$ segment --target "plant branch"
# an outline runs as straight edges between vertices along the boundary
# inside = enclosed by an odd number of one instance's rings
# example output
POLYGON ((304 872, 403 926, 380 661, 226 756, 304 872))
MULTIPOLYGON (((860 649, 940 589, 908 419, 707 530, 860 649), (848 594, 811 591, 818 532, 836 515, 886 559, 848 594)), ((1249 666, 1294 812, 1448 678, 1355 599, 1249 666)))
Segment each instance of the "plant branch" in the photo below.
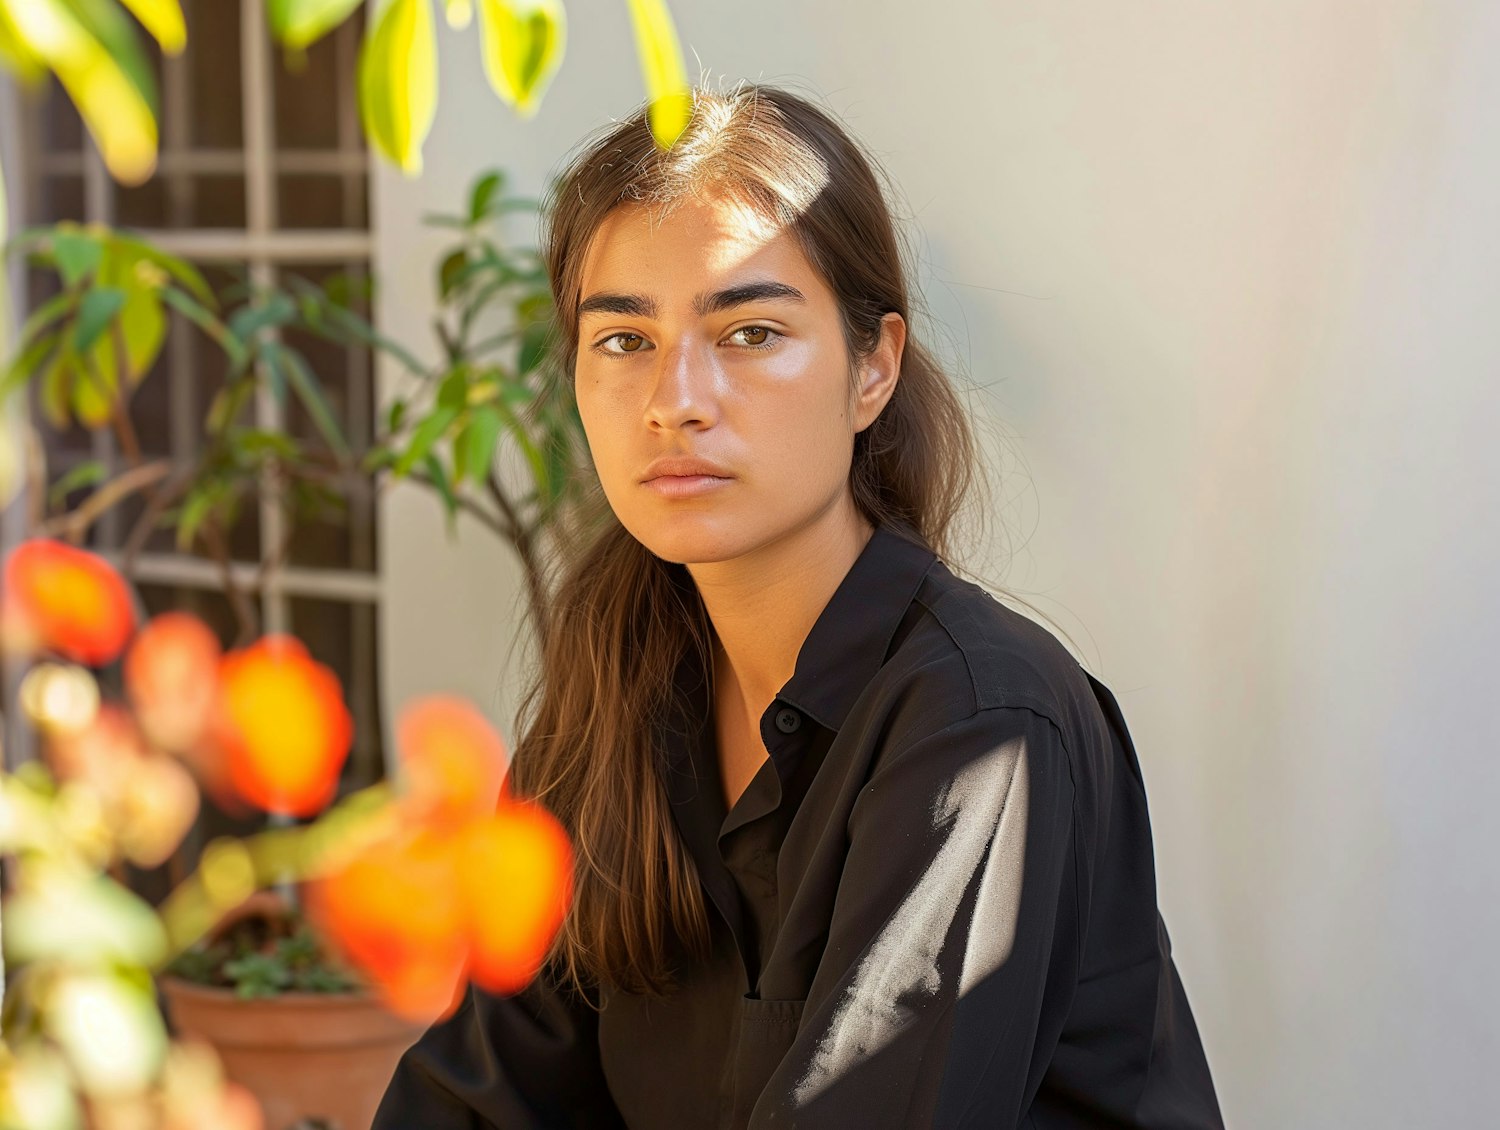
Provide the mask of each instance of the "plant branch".
POLYGON ((230 551, 225 534, 215 519, 204 522, 200 529, 204 541, 212 556, 219 566, 222 583, 239 627, 239 632, 234 647, 248 646, 258 634, 258 617, 241 587, 234 580, 230 551))
POLYGON ((38 536, 49 537, 65 537, 76 545, 80 544, 91 525, 101 517, 103 513, 132 493, 149 487, 167 477, 173 468, 167 459, 134 467, 96 489, 78 506, 72 510, 41 523, 37 530, 38 536))

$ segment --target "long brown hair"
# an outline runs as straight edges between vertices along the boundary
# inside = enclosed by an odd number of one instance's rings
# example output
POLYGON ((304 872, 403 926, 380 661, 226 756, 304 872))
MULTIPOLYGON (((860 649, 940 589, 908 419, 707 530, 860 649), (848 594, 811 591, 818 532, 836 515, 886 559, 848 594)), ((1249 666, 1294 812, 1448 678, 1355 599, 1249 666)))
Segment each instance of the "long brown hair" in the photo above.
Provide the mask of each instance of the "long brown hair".
MULTIPOLYGON (((861 360, 879 340, 882 314, 895 310, 909 323, 897 386, 880 416, 855 437, 849 480, 855 503, 871 524, 898 527, 949 560, 951 526, 975 480, 977 449, 966 412, 945 372, 913 333, 905 249, 877 174, 878 166, 826 111, 785 89, 745 82, 726 92, 697 88, 687 130, 664 152, 652 140, 645 107, 585 140, 544 198, 542 249, 555 301, 553 371, 571 384, 575 373, 582 264, 592 239, 611 209, 637 203, 665 213, 692 194, 730 194, 791 233, 838 300, 854 386, 861 360)), ((684 566, 657 558, 607 512, 586 544, 551 565, 554 575, 535 674, 520 702, 520 730, 509 781, 517 794, 537 798, 563 821, 577 849, 574 904, 548 958, 568 984, 605 984, 641 994, 671 991, 673 956, 705 957, 710 927, 695 864, 677 834, 658 769, 654 725, 669 704, 675 666, 691 648, 711 671, 712 624, 684 566)))

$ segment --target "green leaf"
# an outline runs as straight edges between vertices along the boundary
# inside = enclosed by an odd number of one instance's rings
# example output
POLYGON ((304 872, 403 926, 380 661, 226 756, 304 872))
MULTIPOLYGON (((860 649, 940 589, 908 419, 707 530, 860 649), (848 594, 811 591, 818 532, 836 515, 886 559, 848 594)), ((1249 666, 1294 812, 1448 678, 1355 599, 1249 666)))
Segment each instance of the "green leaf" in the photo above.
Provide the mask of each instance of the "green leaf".
POLYGON ((392 401, 387 411, 387 431, 394 432, 399 430, 405 417, 408 402, 399 398, 392 401))
POLYGON ((6 4, 12 31, 25 49, 52 70, 77 107, 113 176, 124 184, 139 184, 154 170, 157 153, 156 96, 151 70, 142 52, 131 20, 115 5, 104 0, 31 0, 6 4))
POLYGON ((268 0, 267 9, 268 23, 275 38, 286 47, 296 50, 304 49, 341 24, 360 5, 361 0, 268 0))
POLYGON ((80 304, 79 313, 74 325, 73 348, 81 354, 89 352, 104 331, 125 305, 126 296, 124 291, 113 287, 98 287, 88 291, 80 304))
POLYGON ((66 429, 72 419, 70 407, 72 386, 74 375, 72 353, 65 349, 58 349, 42 372, 38 398, 43 414, 52 426, 59 431, 66 429))
POLYGON ((437 96, 436 42, 430 0, 390 0, 370 27, 361 48, 358 64, 359 100, 365 131, 375 147, 410 176, 422 171, 421 148, 433 120, 437 96))
POLYGON ((440 383, 437 395, 437 404, 442 407, 461 410, 468 404, 469 374, 466 366, 459 366, 447 374, 440 383))
POLYGON ((115 231, 111 233, 110 241, 125 258, 133 257, 160 268, 192 294, 195 299, 206 307, 216 307, 217 303, 212 291, 200 271, 191 264, 158 248, 144 240, 115 231))
POLYGON ((68 288, 76 287, 84 277, 97 269, 103 257, 103 247, 99 240, 79 230, 57 232, 53 239, 52 252, 60 275, 68 288))
POLYGON ((238 418, 246 401, 254 388, 253 382, 247 379, 233 382, 222 387, 215 396, 207 416, 207 427, 210 434, 216 435, 225 431, 233 421, 238 418))
POLYGON ((72 407, 75 416, 84 427, 101 427, 111 420, 114 403, 119 394, 118 373, 112 369, 103 369, 99 363, 98 350, 77 355, 77 376, 72 387, 72 407))
POLYGON ((278 327, 288 325, 297 315, 297 307, 289 296, 281 291, 271 292, 262 302, 245 306, 238 310, 230 317, 228 325, 231 332, 242 341, 247 341, 263 328, 274 326, 278 327))
POLYGON ((165 54, 178 55, 186 44, 186 28, 182 10, 178 0, 121 0, 125 7, 130 10, 137 20, 156 40, 165 54))
POLYGON ((250 362, 250 352, 241 341, 230 332, 211 310, 205 308, 183 291, 168 287, 160 293, 162 302, 184 316, 216 342, 228 357, 231 376, 243 373, 250 362))
POLYGON ((27 46, 13 23, 5 3, 0 3, 0 65, 11 71, 24 83, 29 86, 41 81, 47 73, 42 60, 27 46))
POLYGON ((488 81, 497 94, 523 118, 533 117, 545 91, 562 60, 566 41, 566 18, 561 0, 478 0, 484 67, 488 81))
POLYGON ((434 454, 430 453, 423 458, 424 466, 444 503, 447 533, 451 541, 456 534, 455 518, 458 508, 458 501, 446 472, 441 463, 434 454))
POLYGON ((40 372, 58 345, 60 334, 53 333, 41 336, 27 346, 11 364, 0 381, 0 400, 8 398, 17 387, 25 384, 40 372))
POLYGON ((504 185, 504 173, 499 170, 492 170, 478 179, 471 190, 469 216, 470 221, 476 223, 483 219, 488 214, 491 202, 504 185))
POLYGON ((23 325, 19 341, 24 344, 41 331, 65 315, 72 312, 77 303, 77 294, 65 292, 55 296, 32 313, 23 325))
POLYGON ((425 459, 433 446, 458 416, 458 408, 443 407, 435 410, 423 418, 415 429, 410 443, 395 464, 394 471, 398 477, 405 476, 416 463, 425 459))
POLYGON ((104 480, 108 473, 108 468, 102 461, 90 460, 77 465, 56 480, 50 487, 48 493, 48 503, 54 507, 61 507, 64 503, 67 495, 80 487, 93 485, 104 480))
POLYGON ((190 552, 197 531, 223 497, 225 489, 223 484, 215 481, 198 486, 188 493, 178 511, 176 519, 177 525, 176 547, 179 552, 190 552))
POLYGON ((470 422, 462 437, 468 476, 475 483, 481 485, 486 481, 504 425, 503 417, 493 406, 481 405, 472 410, 470 422))
POLYGON ((460 249, 453 252, 442 260, 439 269, 439 291, 441 298, 447 299, 455 288, 461 283, 464 274, 469 265, 468 255, 465 249, 460 249))
POLYGON ((300 354, 283 346, 277 345, 268 350, 268 359, 274 358, 285 373, 291 387, 296 393, 331 449, 343 460, 347 460, 351 453, 335 416, 325 399, 317 378, 300 354))

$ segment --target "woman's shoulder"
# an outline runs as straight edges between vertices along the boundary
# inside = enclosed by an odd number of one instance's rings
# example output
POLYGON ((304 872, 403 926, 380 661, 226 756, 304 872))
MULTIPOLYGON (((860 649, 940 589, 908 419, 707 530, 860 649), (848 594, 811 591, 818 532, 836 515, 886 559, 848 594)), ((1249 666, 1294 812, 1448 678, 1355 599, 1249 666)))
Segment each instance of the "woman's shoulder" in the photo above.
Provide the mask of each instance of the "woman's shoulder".
POLYGON ((914 599, 908 622, 883 670, 888 687, 907 699, 920 700, 929 719, 936 714, 954 722, 984 710, 1023 708, 1043 716, 1057 728, 1065 745, 1097 736, 1101 716, 1091 677, 1057 636, 1040 623, 1006 605, 985 588, 953 574, 939 558, 928 571, 914 599))

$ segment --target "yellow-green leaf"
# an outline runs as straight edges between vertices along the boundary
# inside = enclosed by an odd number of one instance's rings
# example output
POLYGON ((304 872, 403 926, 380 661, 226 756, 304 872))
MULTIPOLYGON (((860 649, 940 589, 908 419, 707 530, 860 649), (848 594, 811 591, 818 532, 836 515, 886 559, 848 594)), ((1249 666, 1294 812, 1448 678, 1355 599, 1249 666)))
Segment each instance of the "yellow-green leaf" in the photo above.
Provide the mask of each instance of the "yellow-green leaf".
MULTIPOLYGON (((66 0, 29 0, 25 3, 7 5, 15 34, 26 50, 53 71, 78 108, 96 142, 111 173, 123 183, 134 184, 146 179, 155 168, 157 156, 157 128, 149 89, 143 85, 143 69, 133 45, 105 20, 89 25, 66 0)), ((103 8, 96 15, 107 12, 120 19, 118 12, 103 8)))
POLYGON ((664 0, 628 0, 636 39, 639 59, 650 103, 648 113, 651 130, 658 145, 663 149, 670 148, 687 124, 692 112, 692 96, 675 27, 664 0))
POLYGON ((422 171, 421 148, 433 120, 437 95, 437 67, 435 34, 430 0, 389 0, 371 27, 361 47, 358 70, 360 106, 365 131, 376 148, 411 176, 422 171))
POLYGON ((156 40, 165 53, 175 55, 181 52, 186 42, 186 28, 179 0, 121 0, 141 24, 156 40))
POLYGON ((304 49, 343 22, 363 0, 269 0, 267 11, 268 23, 275 38, 286 47, 295 50, 304 49))
POLYGON ((59 431, 67 429, 71 420, 70 404, 73 373, 71 357, 65 349, 59 349, 41 374, 38 399, 44 415, 50 424, 59 431))
POLYGON ((32 83, 40 80, 46 73, 43 63, 26 45, 14 24, 5 0, 0 0, 0 64, 14 73, 24 81, 32 83))
POLYGON ((102 427, 110 421, 118 387, 117 373, 102 369, 98 363, 98 353, 91 352, 79 358, 72 387, 72 403, 73 413, 81 425, 90 428, 102 427))
MULTIPOLYGON (((167 323, 164 311, 155 293, 143 288, 129 286, 126 290, 126 303, 120 314, 120 329, 124 341, 126 358, 125 371, 130 389, 139 384, 156 360, 164 341, 167 323)), ((114 354, 114 340, 111 336, 100 343, 101 364, 119 366, 114 354)))
POLYGON ((560 0, 478 0, 484 65, 489 83, 501 98, 523 118, 532 116, 563 58, 566 36, 566 19, 560 0))

